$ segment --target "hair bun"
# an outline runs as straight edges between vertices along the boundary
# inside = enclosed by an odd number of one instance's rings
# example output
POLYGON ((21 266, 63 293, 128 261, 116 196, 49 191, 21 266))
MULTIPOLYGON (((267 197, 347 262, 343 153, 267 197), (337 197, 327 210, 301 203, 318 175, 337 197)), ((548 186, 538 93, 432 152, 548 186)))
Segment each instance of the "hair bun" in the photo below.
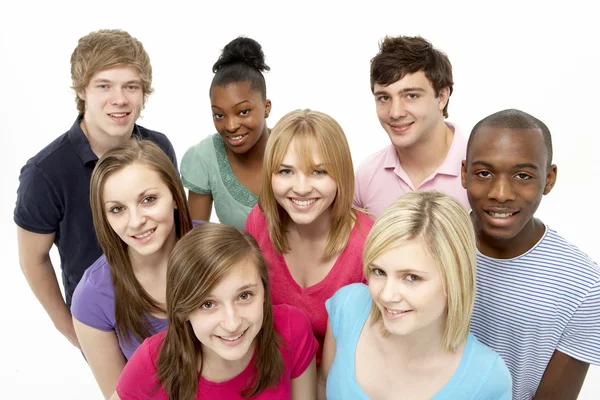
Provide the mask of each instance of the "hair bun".
POLYGON ((269 71, 270 67, 265 62, 265 57, 260 44, 256 41, 250 38, 240 36, 228 43, 224 48, 218 60, 213 66, 213 73, 215 73, 225 65, 230 64, 238 63, 242 62, 260 71, 269 71))

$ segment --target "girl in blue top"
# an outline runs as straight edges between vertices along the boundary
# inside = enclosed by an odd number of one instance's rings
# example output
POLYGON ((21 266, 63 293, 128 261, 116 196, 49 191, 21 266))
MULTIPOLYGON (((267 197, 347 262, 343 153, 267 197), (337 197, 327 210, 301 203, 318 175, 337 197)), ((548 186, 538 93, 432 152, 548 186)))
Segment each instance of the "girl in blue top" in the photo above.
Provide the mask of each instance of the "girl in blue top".
POLYGON ((408 194, 395 201, 377 220, 366 240, 363 258, 364 272, 369 284, 353 284, 340 289, 326 304, 329 317, 320 373, 319 397, 329 399, 462 399, 511 399, 511 376, 500 356, 479 342, 468 330, 475 294, 476 239, 468 213, 457 200, 437 192, 416 191, 408 194))

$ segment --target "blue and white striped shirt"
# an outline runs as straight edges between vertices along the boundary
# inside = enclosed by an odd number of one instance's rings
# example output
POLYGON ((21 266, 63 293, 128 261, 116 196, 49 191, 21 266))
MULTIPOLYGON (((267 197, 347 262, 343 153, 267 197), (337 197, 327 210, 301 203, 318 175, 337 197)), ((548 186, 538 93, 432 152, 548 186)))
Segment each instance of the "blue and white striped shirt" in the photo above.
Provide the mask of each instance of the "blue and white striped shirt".
POLYGON ((510 259, 494 259, 481 254, 477 254, 477 294, 471 322, 471 331, 480 341, 500 354, 511 372, 513 383, 513 400, 529 400, 533 398, 550 359, 556 350, 587 363, 600 365, 600 267, 576 247, 561 237, 553 230, 546 226, 546 233, 534 247, 521 256, 510 259))

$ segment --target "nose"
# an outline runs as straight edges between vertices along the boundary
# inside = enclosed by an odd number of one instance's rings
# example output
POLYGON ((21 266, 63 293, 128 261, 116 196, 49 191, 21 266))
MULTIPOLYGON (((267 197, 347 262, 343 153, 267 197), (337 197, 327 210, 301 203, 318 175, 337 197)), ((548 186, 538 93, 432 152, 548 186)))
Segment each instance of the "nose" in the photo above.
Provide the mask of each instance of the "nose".
POLYGON ((407 114, 402 100, 398 99, 394 100, 391 100, 390 105, 389 113, 389 117, 392 119, 399 119, 406 116, 407 114))
POLYGON ((511 182, 511 178, 507 176, 497 176, 492 182, 492 186, 488 194, 488 197, 497 201, 501 203, 508 201, 515 200, 515 194, 512 187, 511 182))
POLYGON ((129 226, 133 231, 142 227, 146 221, 146 217, 142 211, 137 209, 138 208, 134 208, 129 210, 129 226))
POLYGON ((231 305, 227 305, 229 306, 225 306, 225 312, 222 319, 221 324, 222 328, 228 332, 237 332, 241 324, 241 319, 235 306, 231 305))
POLYGON ((240 126, 240 124, 237 117, 233 116, 235 117, 231 117, 227 118, 226 123, 226 127, 227 131, 232 132, 234 132, 238 130, 240 126))
POLYGON ((297 194, 302 197, 306 196, 312 192, 312 186, 310 183, 310 178, 303 173, 297 173, 295 177, 293 184, 293 191, 297 194))
POLYGON ((127 104, 128 100, 122 88, 116 87, 113 90, 112 97, 111 101, 113 105, 122 106, 127 104))
POLYGON ((381 291, 379 296, 382 302, 387 304, 398 303, 402 301, 401 288, 396 284, 395 280, 388 277, 381 291))

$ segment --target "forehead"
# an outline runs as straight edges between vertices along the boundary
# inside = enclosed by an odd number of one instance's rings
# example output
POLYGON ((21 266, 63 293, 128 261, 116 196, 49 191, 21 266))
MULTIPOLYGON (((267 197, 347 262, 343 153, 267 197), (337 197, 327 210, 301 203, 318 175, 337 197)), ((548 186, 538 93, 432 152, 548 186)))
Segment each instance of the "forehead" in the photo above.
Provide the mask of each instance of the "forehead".
POLYGON ((493 165, 513 165, 525 163, 535 164, 539 167, 545 167, 548 155, 541 130, 536 128, 532 129, 515 129, 499 127, 487 127, 485 126, 478 129, 468 151, 469 155, 469 163, 476 161, 483 161, 493 165))
POLYGON ((134 163, 123 168, 109 175, 104 183, 103 193, 105 200, 112 200, 120 198, 134 197, 150 188, 165 188, 166 184, 162 180, 158 172, 145 165, 138 163, 134 163))
POLYGON ((140 75, 138 71, 134 67, 128 66, 121 66, 123 67, 118 67, 101 70, 94 73, 90 79, 90 83, 97 80, 105 80, 113 82, 126 82, 136 80, 140 80, 140 75))
POLYGON ((257 290, 262 288, 262 283, 256 262, 252 258, 247 258, 238 262, 237 262, 215 286, 211 292, 211 296, 226 298, 237 292, 242 286, 258 284, 257 290))
POLYGON ((224 86, 213 86, 210 91, 210 97, 212 105, 222 108, 232 107, 241 102, 248 101, 253 103, 257 103, 262 101, 261 93, 257 90, 252 90, 250 81, 246 81, 242 82, 234 82, 224 86))
POLYGON ((407 270, 426 272, 431 275, 439 274, 435 261, 428 252, 423 242, 417 239, 411 239, 385 252, 379 257, 372 262, 388 272, 407 270))
POLYGON ((382 85, 375 82, 374 88, 374 92, 384 91, 390 93, 395 93, 404 90, 416 88, 417 89, 421 89, 429 92, 433 92, 433 87, 423 70, 412 73, 407 74, 397 81, 388 85, 382 85))
POLYGON ((281 163, 289 165, 295 165, 310 166, 322 164, 323 161, 319 147, 315 139, 307 136, 301 138, 293 138, 288 145, 283 155, 281 163))

